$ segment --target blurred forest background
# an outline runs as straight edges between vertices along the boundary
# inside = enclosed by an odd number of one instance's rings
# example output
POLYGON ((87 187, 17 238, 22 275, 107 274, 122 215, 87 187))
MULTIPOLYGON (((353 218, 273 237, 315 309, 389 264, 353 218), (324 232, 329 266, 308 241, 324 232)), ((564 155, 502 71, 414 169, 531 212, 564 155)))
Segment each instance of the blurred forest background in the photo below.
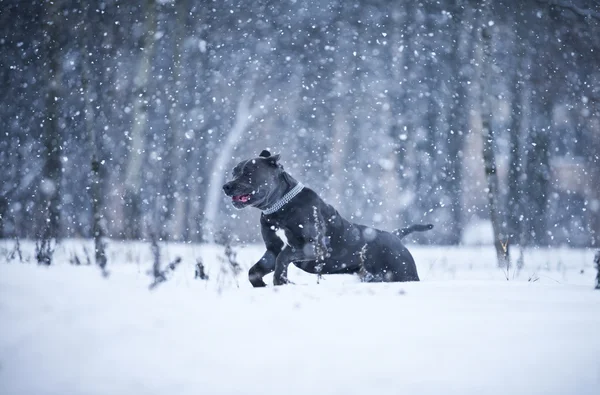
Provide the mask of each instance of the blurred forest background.
POLYGON ((421 243, 458 244, 471 225, 493 218, 508 241, 523 245, 600 246, 600 3, 594 0, 500 1, 392 1, 360 0, 206 1, 176 0, 34 1, 0 0, 0 237, 89 237, 99 232, 111 238, 142 239, 156 232, 165 240, 198 241, 232 237, 241 242, 259 242, 258 210, 235 211, 220 190, 234 164, 267 148, 281 155, 285 168, 354 221, 388 230, 412 223, 435 222, 436 230, 414 238, 421 243))

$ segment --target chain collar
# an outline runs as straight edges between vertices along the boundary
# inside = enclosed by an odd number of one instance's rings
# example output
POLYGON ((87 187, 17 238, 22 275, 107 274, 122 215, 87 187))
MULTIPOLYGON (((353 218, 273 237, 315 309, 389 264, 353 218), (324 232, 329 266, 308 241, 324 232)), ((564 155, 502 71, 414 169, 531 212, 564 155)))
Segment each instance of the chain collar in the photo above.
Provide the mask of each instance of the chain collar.
POLYGON ((263 209, 263 214, 268 215, 274 213, 279 210, 301 192, 305 185, 299 182, 294 188, 287 193, 279 200, 270 207, 264 210, 263 209))

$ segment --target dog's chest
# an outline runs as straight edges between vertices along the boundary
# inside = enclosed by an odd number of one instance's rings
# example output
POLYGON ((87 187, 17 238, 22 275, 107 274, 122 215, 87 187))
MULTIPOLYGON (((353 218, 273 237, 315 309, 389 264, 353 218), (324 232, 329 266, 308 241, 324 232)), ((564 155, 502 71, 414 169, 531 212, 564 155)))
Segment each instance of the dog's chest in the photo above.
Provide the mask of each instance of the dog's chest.
POLYGON ((275 235, 283 242, 284 248, 288 246, 295 246, 296 242, 298 239, 298 235, 296 235, 287 227, 283 224, 278 221, 267 221, 270 230, 274 231, 275 235))
POLYGON ((285 230, 281 228, 276 228, 275 233, 283 242, 284 244, 284 246, 290 246, 289 241, 285 230))

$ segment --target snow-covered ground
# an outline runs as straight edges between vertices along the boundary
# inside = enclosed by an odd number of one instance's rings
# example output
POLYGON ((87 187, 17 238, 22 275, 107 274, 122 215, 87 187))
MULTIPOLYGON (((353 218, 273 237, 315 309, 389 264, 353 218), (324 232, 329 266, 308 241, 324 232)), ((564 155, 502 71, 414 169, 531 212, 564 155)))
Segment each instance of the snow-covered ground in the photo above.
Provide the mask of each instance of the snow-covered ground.
POLYGON ((109 279, 103 279, 95 266, 74 266, 68 263, 75 253, 84 262, 83 245, 90 242, 68 241, 57 247, 55 267, 40 267, 33 263, 31 244, 23 243, 24 257, 29 263, 4 263, 13 242, 0 243, 0 394, 401 394, 598 394, 600 390, 600 291, 593 291, 593 250, 543 249, 525 251, 523 271, 507 275, 495 267, 492 247, 427 248, 410 245, 423 281, 419 283, 360 284, 354 276, 327 276, 318 285, 315 277, 290 268, 289 276, 296 284, 277 288, 251 289, 244 271, 263 253, 258 245, 237 250, 243 272, 234 279, 219 247, 171 244, 161 247, 164 263, 181 255, 183 261, 170 280, 149 292, 151 257, 148 243, 109 243, 109 279), (194 280, 194 263, 201 255, 211 280, 194 280))

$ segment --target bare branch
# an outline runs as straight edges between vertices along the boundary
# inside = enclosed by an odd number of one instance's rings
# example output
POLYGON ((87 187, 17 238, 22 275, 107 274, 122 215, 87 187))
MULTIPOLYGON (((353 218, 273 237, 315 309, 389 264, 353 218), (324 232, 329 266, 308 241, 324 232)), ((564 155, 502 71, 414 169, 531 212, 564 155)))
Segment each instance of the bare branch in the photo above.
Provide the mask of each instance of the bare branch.
POLYGON ((566 1, 562 0, 537 0, 542 3, 545 3, 552 6, 557 6, 571 11, 577 15, 584 18, 594 18, 600 21, 600 13, 590 9, 584 9, 579 7, 571 2, 566 1))

